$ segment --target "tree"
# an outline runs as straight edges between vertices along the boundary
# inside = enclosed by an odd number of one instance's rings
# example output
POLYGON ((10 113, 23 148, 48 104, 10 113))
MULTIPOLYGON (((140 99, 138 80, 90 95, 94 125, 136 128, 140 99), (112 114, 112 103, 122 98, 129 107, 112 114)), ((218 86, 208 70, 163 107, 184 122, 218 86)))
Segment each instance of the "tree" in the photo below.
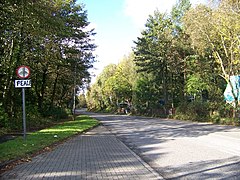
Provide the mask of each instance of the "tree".
MULTIPOLYGON (((200 5, 195 8, 190 10, 187 14, 185 18, 186 31, 190 36, 192 40, 194 46, 198 51, 200 53, 204 55, 207 52, 211 52, 212 60, 214 60, 215 67, 218 74, 220 76, 228 83, 232 86, 230 80, 230 76, 239 74, 239 69, 240 65, 239 56, 240 52, 239 48, 240 44, 240 36, 239 38, 240 29, 239 22, 240 24, 239 2, 235 1, 231 1, 231 4, 227 1, 221 1, 216 8, 211 9, 211 8, 201 5, 200 5)), ((238 108, 238 96, 233 93, 234 99, 234 106, 237 111, 238 108)))
POLYGON ((116 70, 114 75, 108 79, 106 83, 114 92, 117 99, 117 104, 121 102, 127 102, 130 104, 131 104, 132 98, 132 93, 133 95, 132 89, 135 76, 136 77, 135 73, 135 69, 133 61, 133 54, 128 55, 130 56, 125 56, 117 66, 116 70))
POLYGON ((150 16, 146 24, 146 29, 142 33, 142 37, 139 37, 137 41, 135 41, 136 47, 134 48, 135 58, 134 60, 138 68, 137 71, 140 72, 154 73, 155 77, 155 82, 157 86, 161 89, 158 95, 160 100, 161 96, 167 103, 168 99, 168 77, 169 73, 168 64, 169 47, 171 46, 171 22, 169 18, 165 15, 155 10, 154 16, 150 16))
POLYGON ((97 79, 97 81, 93 84, 88 92, 87 97, 88 108, 91 110, 99 110, 116 111, 120 102, 127 102, 130 106, 132 103, 133 85, 135 80, 134 80, 136 76, 135 73, 135 69, 133 61, 133 54, 128 55, 130 56, 125 56, 118 65, 112 64, 109 65, 105 67, 103 71, 99 76, 97 79))
POLYGON ((138 68, 137 71, 151 73, 150 80, 156 88, 155 95, 158 99, 158 100, 154 100, 156 105, 159 104, 159 99, 164 101, 166 105, 174 107, 176 104, 184 99, 184 90, 186 75, 186 66, 185 62, 189 56, 193 54, 193 51, 190 46, 190 42, 188 37, 184 31, 182 20, 182 18, 185 13, 190 7, 190 2, 187 0, 183 1, 179 1, 172 9, 171 16, 155 11, 154 15, 149 17, 146 24, 146 29, 142 32, 142 36, 136 41, 135 40, 136 46, 134 49, 135 57, 135 62, 138 68))
POLYGON ((112 88, 107 86, 106 87, 106 82, 115 74, 117 66, 115 64, 111 64, 107 66, 106 66, 103 71, 97 78, 96 82, 89 88, 87 95, 87 99, 88 109, 91 110, 95 110, 97 111, 107 109, 107 107, 115 106, 114 105, 116 97, 112 88))
POLYGON ((0 99, 4 110, 8 115, 10 121, 18 118, 21 106, 20 92, 13 87, 13 82, 16 77, 15 71, 18 66, 23 65, 28 65, 31 69, 31 78, 33 87, 26 92, 26 98, 29 99, 29 106, 38 107, 38 111, 44 114, 55 106, 64 108, 69 106, 69 103, 72 99, 72 91, 74 87, 73 79, 76 79, 76 83, 80 86, 87 82, 90 82, 90 76, 88 69, 92 67, 93 62, 95 61, 92 52, 96 47, 92 42, 92 38, 95 33, 91 30, 85 30, 89 23, 87 20, 87 13, 84 9, 85 6, 76 4, 76 0, 67 1, 63 0, 52 1, 46 0, 20 0, 22 1, 12 0, 8 1, 4 0, 0 6, 1 17, 0 30, 0 40, 1 44, 0 49, 0 58, 1 62, 0 67, 1 72, 0 89, 0 99))

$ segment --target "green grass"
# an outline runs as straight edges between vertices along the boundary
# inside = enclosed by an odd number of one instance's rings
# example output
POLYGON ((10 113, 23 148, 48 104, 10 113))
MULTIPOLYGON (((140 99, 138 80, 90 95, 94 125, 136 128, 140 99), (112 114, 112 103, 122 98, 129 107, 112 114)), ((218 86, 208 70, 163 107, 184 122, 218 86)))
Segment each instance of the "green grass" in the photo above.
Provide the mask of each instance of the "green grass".
POLYGON ((99 124, 100 123, 96 120, 84 115, 82 115, 77 117, 75 121, 68 121, 54 126, 50 128, 41 130, 27 135, 26 141, 23 140, 23 137, 19 137, 13 140, 3 143, 0 144, 0 163, 10 160, 18 158, 22 158, 37 152, 55 143, 60 142, 67 138, 77 134, 93 127, 99 124))

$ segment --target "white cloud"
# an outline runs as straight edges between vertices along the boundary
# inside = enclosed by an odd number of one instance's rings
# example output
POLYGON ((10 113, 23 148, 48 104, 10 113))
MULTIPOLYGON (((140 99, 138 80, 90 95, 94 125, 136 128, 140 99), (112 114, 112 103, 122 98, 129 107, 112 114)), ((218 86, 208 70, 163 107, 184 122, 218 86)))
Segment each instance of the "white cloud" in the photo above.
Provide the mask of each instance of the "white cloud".
POLYGON ((160 11, 164 13, 170 11, 172 7, 176 2, 176 0, 134 0, 125 0, 125 7, 124 11, 125 15, 129 16, 132 20, 138 27, 138 28, 142 28, 146 22, 147 19, 150 14, 153 14, 154 10, 158 9, 160 11))
MULTIPOLYGON (((117 20, 108 25, 102 24, 104 21, 92 23, 90 24, 90 28, 93 27, 97 33, 95 37, 96 41, 95 42, 98 47, 97 48, 95 53, 97 57, 98 62, 94 64, 95 69, 93 71, 94 75, 99 75, 103 68, 111 63, 115 63, 116 64, 122 59, 124 55, 128 55, 131 51, 131 47, 133 47, 133 41, 139 36, 142 29, 143 29, 146 22, 150 14, 153 14, 156 9, 163 13, 172 11, 172 6, 176 4, 177 0, 124 0, 124 9, 120 10, 122 12, 132 21, 129 25, 127 22, 123 21, 125 24, 118 25, 121 21, 122 23, 122 18, 119 23, 119 21, 117 20)), ((191 0, 192 4, 195 4, 207 0, 191 0)), ((93 83, 96 78, 97 77, 93 78, 93 83)))

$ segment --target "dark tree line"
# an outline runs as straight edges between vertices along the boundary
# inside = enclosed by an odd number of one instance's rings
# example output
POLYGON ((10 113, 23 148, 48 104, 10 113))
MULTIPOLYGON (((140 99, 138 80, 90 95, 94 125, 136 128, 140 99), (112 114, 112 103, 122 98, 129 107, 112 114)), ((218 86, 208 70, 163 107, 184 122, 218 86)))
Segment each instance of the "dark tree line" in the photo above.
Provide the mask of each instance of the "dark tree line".
POLYGON ((50 115, 50 112, 59 109, 63 109, 71 106, 73 97, 74 81, 80 86, 90 82, 90 75, 87 69, 91 68, 94 61, 94 57, 92 53, 95 48, 92 39, 94 34, 93 30, 86 29, 89 24, 87 17, 87 13, 84 9, 84 5, 80 4, 76 4, 76 0, 67 1, 63 0, 3 0, 0 5, 0 78, 0 126, 10 126, 20 119, 21 115, 21 89, 14 88, 14 80, 19 78, 16 75, 16 69, 21 65, 29 66, 31 70, 31 75, 32 87, 25 90, 26 94, 28 114, 30 117, 46 115, 50 115))

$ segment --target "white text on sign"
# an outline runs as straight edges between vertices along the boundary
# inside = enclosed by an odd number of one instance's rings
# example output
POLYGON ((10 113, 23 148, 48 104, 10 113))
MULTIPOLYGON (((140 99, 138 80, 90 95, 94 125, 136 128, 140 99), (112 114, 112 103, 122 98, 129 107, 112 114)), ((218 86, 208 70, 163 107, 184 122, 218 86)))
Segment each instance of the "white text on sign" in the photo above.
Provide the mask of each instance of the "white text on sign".
POLYGON ((31 80, 15 80, 15 88, 20 88, 27 87, 31 87, 31 80))

